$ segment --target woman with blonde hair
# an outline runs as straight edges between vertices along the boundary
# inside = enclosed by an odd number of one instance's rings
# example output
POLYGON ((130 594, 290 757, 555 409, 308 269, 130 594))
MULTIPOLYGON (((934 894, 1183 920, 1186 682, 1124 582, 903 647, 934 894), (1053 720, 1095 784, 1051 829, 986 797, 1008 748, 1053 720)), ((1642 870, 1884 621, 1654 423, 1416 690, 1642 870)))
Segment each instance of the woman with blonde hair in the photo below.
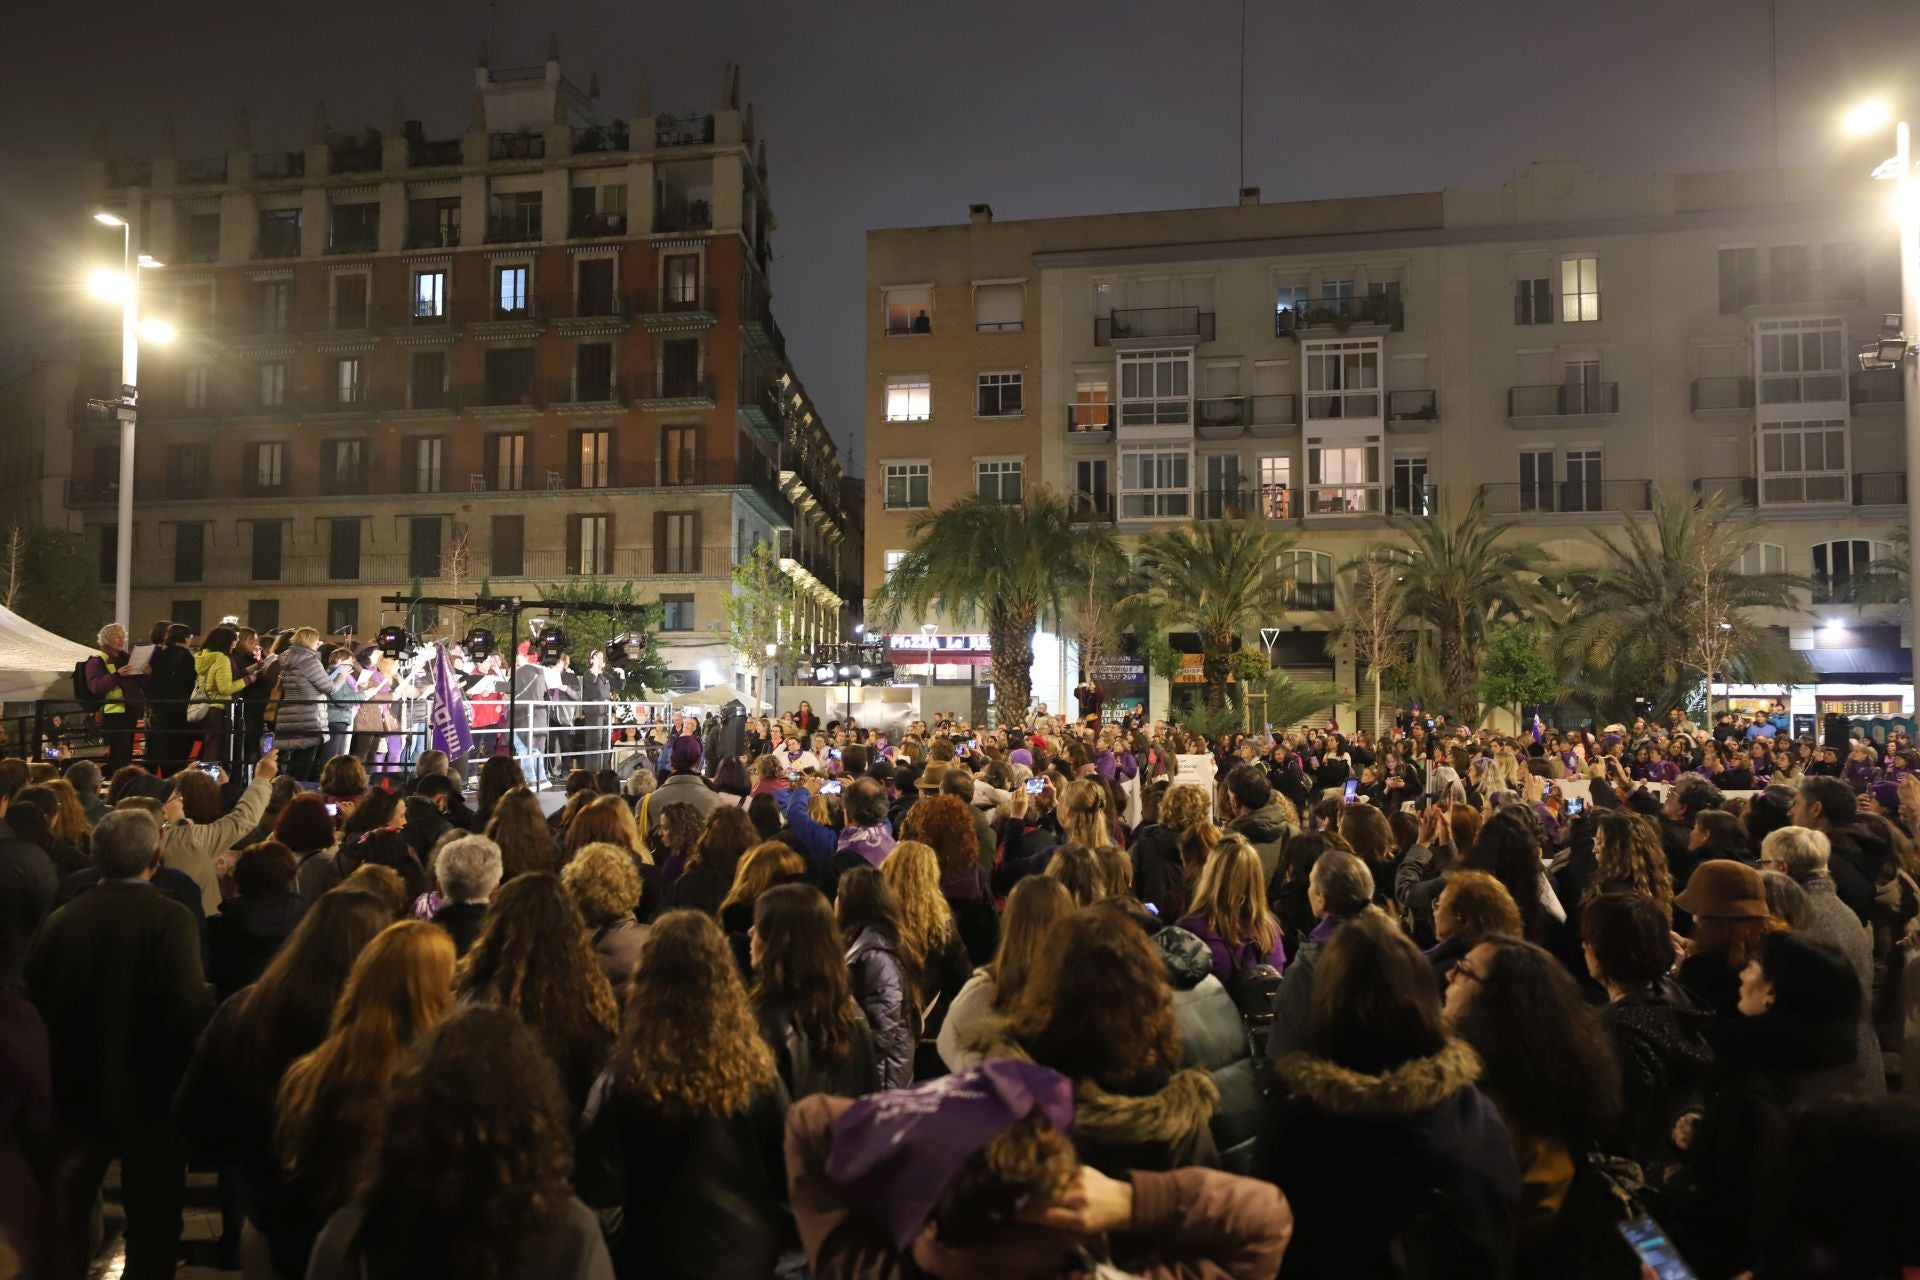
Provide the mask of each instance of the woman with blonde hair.
POLYGON ((900 906, 900 946, 914 980, 915 994, 922 1012, 923 1038, 938 1034, 952 1003, 971 975, 971 966, 950 905, 941 890, 941 873, 938 858, 931 846, 915 841, 897 843, 880 865, 879 872, 900 906))
POLYGON ((1217 842, 1196 884, 1190 910, 1177 924, 1205 941, 1212 958, 1212 973, 1225 985, 1236 971, 1267 963, 1278 971, 1285 966, 1285 951, 1279 924, 1268 909, 1260 855, 1244 837, 1229 832, 1217 842))
POLYGON ((984 1059, 983 1046, 992 1040, 1011 1007, 1019 999, 1043 949, 1061 922, 1075 911, 1077 905, 1062 882, 1048 875, 1023 879, 1008 897, 999 945, 991 963, 975 971, 954 1000, 937 1037, 938 1054, 951 1072, 968 1070, 984 1059))
POLYGON ((1053 849, 1043 875, 1058 882, 1065 888, 1076 907, 1086 907, 1105 897, 1106 878, 1092 850, 1081 844, 1065 844, 1053 849))
POLYGON ((1674 893, 1672 878, 1657 827, 1651 819, 1624 809, 1605 812, 1595 822, 1594 853, 1597 865, 1581 898, 1582 905, 1604 893, 1636 892, 1650 899, 1671 923, 1674 893))
POLYGON ((292 1276, 302 1275, 316 1235, 331 1213, 348 1202, 369 1171, 387 1087, 407 1048, 445 1016, 450 1007, 456 949, 447 931, 423 921, 402 921, 386 927, 358 956, 333 1012, 331 1030, 321 1045, 289 1066, 279 1088, 275 1145, 287 1179, 274 1221, 264 1225, 276 1273, 292 1276))
POLYGON ((502 853, 504 884, 523 874, 558 872, 560 864, 560 855, 535 792, 522 784, 503 795, 495 806, 483 833, 498 844, 502 853))
POLYGON ((627 851, 611 843, 588 844, 577 851, 562 870, 561 879, 585 922, 585 933, 596 960, 612 989, 617 1004, 623 996, 649 930, 635 918, 642 894, 642 882, 627 851))
POLYGON ((314 627, 301 627, 290 633, 279 663, 279 685, 275 694, 277 703, 273 724, 276 749, 280 754, 282 772, 303 783, 316 777, 329 736, 329 721, 333 695, 352 685, 351 671, 327 672, 318 652, 320 634, 314 627))
POLYGON ((784 1244, 786 1183, 782 1147, 788 1097, 722 933, 710 915, 688 909, 664 913, 647 937, 623 1009, 622 1032, 583 1121, 575 1178, 582 1199, 595 1208, 623 1210, 623 1228, 614 1247, 615 1273, 624 1276, 755 1278, 771 1275, 784 1244))

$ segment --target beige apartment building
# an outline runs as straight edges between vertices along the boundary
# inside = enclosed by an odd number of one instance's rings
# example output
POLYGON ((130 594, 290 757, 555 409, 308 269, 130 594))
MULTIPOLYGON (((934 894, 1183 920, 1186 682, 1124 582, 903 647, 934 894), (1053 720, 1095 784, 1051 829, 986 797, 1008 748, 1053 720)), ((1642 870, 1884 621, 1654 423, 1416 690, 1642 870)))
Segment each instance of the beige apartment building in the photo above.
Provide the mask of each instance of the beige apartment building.
MULTIPOLYGON (((1912 711, 1911 668, 1896 609, 1842 603, 1906 516, 1901 387, 1893 372, 1861 373, 1856 355, 1900 304, 1890 192, 1859 168, 1614 177, 1569 158, 1531 163, 1498 188, 1263 205, 1252 190, 1234 207, 1000 222, 978 204, 963 225, 871 231, 868 251, 866 584, 877 591, 915 513, 975 492, 1010 498, 1040 481, 1076 495, 1086 512, 1130 536, 1184 520, 1258 515, 1289 533, 1296 590, 1271 650, 1276 666, 1361 688, 1348 650, 1331 642, 1343 563, 1382 536, 1386 513, 1425 517, 1461 511, 1475 495, 1559 563, 1593 562, 1593 533, 1645 517, 1656 493, 1721 493, 1765 522, 1754 566, 1794 571, 1815 581, 1804 611, 1769 619, 1807 651, 1818 681, 1805 687, 1730 691, 1735 699, 1790 701, 1795 713, 1912 711)), ((984 681, 983 639, 938 618, 905 621, 896 640, 949 681, 984 681)), ((1057 698, 1078 678, 1070 653, 1043 644, 1052 671, 1037 686, 1057 698)), ((1103 675, 1124 687, 1140 676, 1136 666, 1103 675)))
MULTIPOLYGON (((180 339, 141 360, 134 581, 134 618, 184 621, 203 630, 229 614, 260 628, 309 624, 366 637, 404 614, 380 604, 391 593, 539 595, 542 585, 590 576, 637 584, 637 597, 663 606, 662 651, 679 687, 756 683, 765 656, 731 653, 724 611, 734 565, 757 542, 774 544, 795 595, 794 649, 841 638, 861 597, 858 518, 847 510, 841 460, 790 359, 772 311, 773 218, 765 147, 731 68, 710 111, 681 115, 655 110, 643 89, 629 114, 603 106, 596 77, 584 87, 564 76, 554 47, 542 65, 501 68, 482 55, 473 73, 469 118, 431 133, 396 101, 388 128, 341 132, 318 110, 306 145, 294 151, 257 151, 243 121, 226 149, 183 151, 169 135, 151 157, 115 157, 96 167, 97 199, 121 213, 139 193, 144 248, 167 265, 143 276, 143 311, 172 318, 180 339)), ((102 581, 112 581, 119 460, 117 427, 74 414, 70 498, 101 551, 102 581)), ((81 397, 112 395, 119 385, 117 312, 104 317, 80 353, 81 397)))

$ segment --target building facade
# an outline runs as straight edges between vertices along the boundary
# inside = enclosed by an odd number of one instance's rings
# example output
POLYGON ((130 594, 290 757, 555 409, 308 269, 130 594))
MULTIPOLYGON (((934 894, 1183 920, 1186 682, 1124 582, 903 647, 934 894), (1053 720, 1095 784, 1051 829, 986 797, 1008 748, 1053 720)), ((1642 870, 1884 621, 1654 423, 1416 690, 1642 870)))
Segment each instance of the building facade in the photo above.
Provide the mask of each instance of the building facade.
MULTIPOLYGON (((103 206, 121 212, 138 189, 145 248, 167 266, 143 276, 143 312, 169 316, 180 334, 173 346, 142 352, 136 494, 135 615, 207 626, 230 614, 258 627, 306 624, 369 636, 383 621, 382 595, 538 594, 542 584, 589 576, 637 583, 637 597, 664 605, 663 652, 680 686, 756 680, 761 661, 728 651, 725 604, 735 563, 756 541, 774 542, 795 592, 795 644, 839 637, 860 594, 858 541, 844 504, 840 458, 788 358, 770 307, 771 214, 765 154, 731 68, 712 114, 656 115, 644 95, 629 119, 602 113, 596 79, 585 91, 564 77, 554 47, 543 67, 493 69, 483 49, 465 132, 432 138, 396 104, 389 130, 337 133, 319 112, 303 150, 256 153, 243 125, 225 154, 189 158, 167 138, 152 159, 103 161, 96 176, 103 206)), ((110 422, 74 424, 72 493, 111 581, 119 444, 110 422)), ((104 395, 118 384, 117 334, 102 331, 82 362, 81 379, 104 395)))
POLYGON ((69 509, 67 485, 71 472, 73 436, 68 426, 86 407, 78 402, 78 369, 72 361, 35 361, 31 367, 0 383, 0 513, 0 526, 78 528, 77 518, 69 509))
MULTIPOLYGON (((1560 565, 1594 563, 1593 532, 1645 517, 1657 492, 1720 494, 1764 521, 1754 568, 1802 573, 1816 583, 1803 611, 1766 619, 1807 650, 1822 683, 1791 693, 1796 709, 1911 710, 1910 661, 1900 652, 1899 609, 1847 604, 1853 582, 1890 551, 1890 531, 1905 522, 1905 454, 1898 375, 1860 372, 1856 355, 1900 304, 1894 227, 1885 189, 1856 168, 1612 178, 1570 159, 1530 164, 1499 188, 1267 205, 1252 190, 1234 207, 999 223, 980 205, 965 225, 876 231, 868 237, 867 582, 873 591, 904 548, 911 516, 973 492, 1011 498, 1036 481, 1075 495, 1087 514, 1130 536, 1183 520, 1257 515, 1289 533, 1296 586, 1272 654, 1294 672, 1361 688, 1348 651, 1329 640, 1339 601, 1338 567, 1381 536, 1387 513, 1423 518, 1461 511, 1474 496, 1560 565)), ((977 644, 947 620, 932 618, 933 645, 977 644)))

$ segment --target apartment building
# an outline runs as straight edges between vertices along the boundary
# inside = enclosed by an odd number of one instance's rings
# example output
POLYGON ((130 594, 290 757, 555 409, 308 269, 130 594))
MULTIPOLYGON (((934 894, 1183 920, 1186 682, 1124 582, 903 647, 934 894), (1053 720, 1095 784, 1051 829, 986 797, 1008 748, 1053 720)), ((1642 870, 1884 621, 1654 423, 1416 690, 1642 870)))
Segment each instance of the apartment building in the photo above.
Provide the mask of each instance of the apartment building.
MULTIPOLYGON (((1719 493, 1764 520, 1754 567, 1805 573, 1816 583, 1804 611, 1771 619, 1809 653, 1819 684, 1737 695, 1791 698, 1796 712, 1911 710, 1911 666, 1895 610, 1847 604, 1851 586, 1906 518, 1901 383, 1892 372, 1861 373, 1855 355, 1900 303, 1888 190, 1857 168, 1612 177, 1571 159, 1529 164, 1498 188, 1263 205, 1252 190, 1234 207, 1000 222, 981 204, 965 224, 869 233, 867 581, 874 590, 905 547, 911 516, 975 492, 1011 499, 1038 481, 1075 495, 1086 513, 1131 536, 1184 520, 1258 515, 1286 531, 1297 585, 1272 651, 1276 666, 1360 688, 1348 650, 1328 638, 1337 618, 1338 567, 1381 535, 1388 512, 1424 518, 1462 509, 1475 496, 1560 564, 1592 563, 1593 531, 1645 517, 1656 493, 1719 493)), ((984 681, 983 638, 933 617, 902 623, 915 645, 966 657, 934 668, 941 679, 984 681)), ((1124 696, 1144 695, 1144 672, 1133 662, 1106 674, 1124 696)), ((1051 684, 1070 688, 1077 673, 1065 657, 1051 684)))
MULTIPOLYGON (((177 343, 142 353, 134 615, 207 626, 230 614, 261 628, 305 623, 369 636, 383 621, 379 597, 396 592, 538 594, 542 585, 583 576, 632 581, 664 607, 663 649, 681 687, 755 679, 760 665, 728 652, 725 609, 733 565, 756 541, 774 542, 795 589, 795 644, 838 638, 861 595, 858 541, 844 501, 841 459, 789 359, 771 308, 772 218, 765 151, 731 68, 715 111, 690 115, 655 113, 643 92, 631 118, 603 112, 596 76, 584 90, 564 76, 554 46, 543 66, 495 68, 483 47, 464 131, 433 137, 396 102, 390 128, 342 134, 318 111, 304 149, 257 153, 243 123, 224 154, 181 154, 170 136, 151 158, 101 161, 95 177, 102 206, 122 212, 138 192, 145 249, 167 265, 143 276, 143 309, 174 321, 177 343)), ((112 425, 75 422, 71 497, 101 549, 102 580, 112 579, 118 444, 112 425)), ((98 396, 118 385, 117 328, 87 348, 80 378, 98 396)))
POLYGON ((78 370, 72 361, 38 361, 0 382, 0 526, 68 528, 72 520, 67 503, 66 478, 70 475, 72 439, 69 424, 75 412, 78 370))

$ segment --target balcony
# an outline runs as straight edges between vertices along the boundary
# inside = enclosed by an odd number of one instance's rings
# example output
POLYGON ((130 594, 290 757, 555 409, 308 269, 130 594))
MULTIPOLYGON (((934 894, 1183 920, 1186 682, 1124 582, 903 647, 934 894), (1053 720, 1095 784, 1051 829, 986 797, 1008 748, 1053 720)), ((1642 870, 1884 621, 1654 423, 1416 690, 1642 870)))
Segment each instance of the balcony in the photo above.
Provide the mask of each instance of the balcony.
POLYGON ((112 187, 149 187, 153 185, 153 160, 146 156, 117 156, 107 160, 107 186, 112 187))
POLYGON ((421 223, 408 226, 405 237, 405 249, 454 249, 460 247, 460 232, 457 225, 445 226, 434 224, 421 223))
POLYGON ((1765 374, 1759 379, 1759 403, 1766 405, 1789 404, 1822 404, 1845 403, 1848 399, 1847 375, 1838 369, 1803 373, 1765 374))
POLYGON ((319 490, 321 494, 331 496, 364 495, 369 493, 369 473, 364 464, 358 467, 322 470, 319 479, 319 490))
POLYGON ((543 132, 529 131, 514 132, 494 132, 489 135, 488 157, 490 161, 531 160, 545 159, 545 136, 543 132))
POLYGON ((573 215, 569 222, 569 234, 571 238, 591 238, 625 236, 627 226, 625 213, 583 213, 573 215))
POLYGON ((1243 434, 1250 420, 1250 412, 1247 396, 1201 398, 1195 402, 1197 430, 1202 439, 1221 440, 1237 438, 1243 434))
POLYGON ((1704 419, 1742 418, 1750 414, 1755 404, 1755 392, 1753 379, 1743 376, 1696 377, 1691 383, 1690 410, 1694 417, 1704 419))
POLYGON ((228 160, 226 154, 216 156, 181 159, 176 162, 176 182, 180 185, 214 185, 226 183, 228 175, 228 160))
POLYGON ((304 151, 286 151, 256 154, 253 158, 253 176, 256 181, 277 181, 298 179, 304 177, 306 168, 304 151))
POLYGON ((704 285, 653 292, 635 293, 629 300, 630 311, 649 331, 657 333, 688 332, 709 328, 717 321, 712 302, 704 285))
POLYGON ((613 152, 626 152, 629 148, 629 130, 625 121, 618 121, 610 123, 573 128, 571 149, 574 154, 613 152))
POLYGON ((514 243, 538 241, 542 238, 542 219, 537 209, 530 212, 492 215, 487 219, 486 243, 514 243))
POLYGON ((1388 514, 1421 517, 1432 517, 1438 511, 1439 495, 1438 486, 1431 483, 1409 483, 1390 483, 1386 489, 1386 509, 1388 514))
POLYGON ((337 228, 330 234, 326 250, 329 255, 352 255, 377 253, 380 247, 377 227, 371 228, 337 228))
POLYGON ((1904 397, 1903 369, 1876 369, 1856 372, 1850 376, 1850 402, 1855 415, 1899 414, 1904 411, 1904 397))
POLYGON ((711 371, 696 374, 684 373, 672 374, 656 371, 636 377, 633 381, 635 401, 641 409, 712 408, 715 403, 715 378, 711 371))
POLYGON ((1652 482, 1644 480, 1575 481, 1536 483, 1491 483, 1478 486, 1487 513, 1493 515, 1544 513, 1583 514, 1650 511, 1652 504, 1652 482))
POLYGON ((1195 520, 1238 520, 1256 514, 1253 491, 1250 486, 1240 485, 1222 488, 1204 489, 1195 492, 1195 520))
POLYGON ((1255 438, 1276 438, 1292 434, 1300 428, 1300 409, 1297 395, 1290 393, 1275 394, 1257 394, 1249 397, 1249 422, 1251 433, 1255 438))
POLYGON ((296 258, 301 255, 301 235, 298 226, 287 227, 261 228, 258 235, 254 256, 259 259, 273 259, 296 258))
POLYGON ((1438 421, 1437 391, 1430 389, 1391 390, 1387 394, 1387 420, 1390 425, 1397 424, 1411 427, 1438 421))
POLYGON ((1382 409, 1382 394, 1376 387, 1342 391, 1309 391, 1306 397, 1306 416, 1308 421, 1379 420, 1382 409))
POLYGON ((520 299, 521 306, 504 305, 499 297, 469 298, 456 303, 453 308, 455 323, 468 325, 476 336, 487 338, 536 337, 544 333, 545 309, 539 301, 530 297, 520 299))
POLYGON ((1076 404, 1065 405, 1065 423, 1069 438, 1087 443, 1107 442, 1112 438, 1114 418, 1114 407, 1111 403, 1097 404, 1076 404))
POLYGON ((1282 583, 1281 603, 1285 609, 1297 611, 1330 612, 1335 608, 1335 583, 1288 580, 1282 583))
POLYGON ((364 172, 376 172, 381 171, 383 151, 381 139, 377 131, 343 144, 336 144, 331 148, 329 170, 333 173, 364 172))
POLYGON ((1077 492, 1071 495, 1071 517, 1075 522, 1096 523, 1113 523, 1115 516, 1113 496, 1110 492, 1077 492))
POLYGON ((547 383, 541 402, 561 410, 589 408, 625 408, 631 389, 624 380, 617 377, 587 378, 577 375, 573 378, 552 380, 547 383))
POLYGON ((770 385, 752 385, 743 381, 738 390, 738 415, 743 424, 766 443, 777 444, 781 439, 785 419, 778 392, 770 385))
POLYGON ((1336 336, 1378 336, 1404 328, 1404 308, 1397 288, 1384 293, 1305 298, 1298 307, 1278 308, 1275 313, 1275 337, 1336 336))
POLYGON ((1710 501, 1716 499, 1732 507, 1756 507, 1758 496, 1758 481, 1753 477, 1700 477, 1692 481, 1692 490, 1701 499, 1710 501))
POLYGON ((670 233, 711 229, 713 224, 711 204, 709 200, 670 197, 662 200, 656 209, 653 227, 654 233, 670 233))
POLYGON ((663 115, 655 117, 655 147, 670 148, 710 145, 714 142, 714 117, 710 114, 687 114, 683 115, 663 115))
POLYGON ((530 380, 497 379, 492 381, 464 385, 454 392, 461 406, 478 413, 536 412, 544 407, 541 385, 530 380))
POLYGON ((1165 307, 1115 309, 1109 317, 1096 317, 1094 324, 1094 345, 1138 346, 1164 344, 1189 346, 1215 338, 1215 313, 1201 310, 1197 307, 1175 306, 1165 307))
POLYGON ((1320 484, 1306 488, 1306 516, 1319 516, 1379 515, 1385 506, 1380 485, 1376 482, 1353 484, 1320 484))
POLYGON ((458 137, 443 139, 428 139, 421 136, 409 139, 409 165, 413 167, 448 167, 461 165, 464 160, 462 139, 458 137))
POLYGON ((1576 383, 1517 386, 1509 388, 1507 417, 1513 426, 1549 425, 1558 420, 1573 418, 1590 420, 1618 415, 1618 384, 1613 382, 1582 382, 1576 383))
POLYGON ((1907 500, 1907 478, 1904 472, 1856 473, 1852 478, 1852 500, 1854 506, 1904 506, 1907 500))

